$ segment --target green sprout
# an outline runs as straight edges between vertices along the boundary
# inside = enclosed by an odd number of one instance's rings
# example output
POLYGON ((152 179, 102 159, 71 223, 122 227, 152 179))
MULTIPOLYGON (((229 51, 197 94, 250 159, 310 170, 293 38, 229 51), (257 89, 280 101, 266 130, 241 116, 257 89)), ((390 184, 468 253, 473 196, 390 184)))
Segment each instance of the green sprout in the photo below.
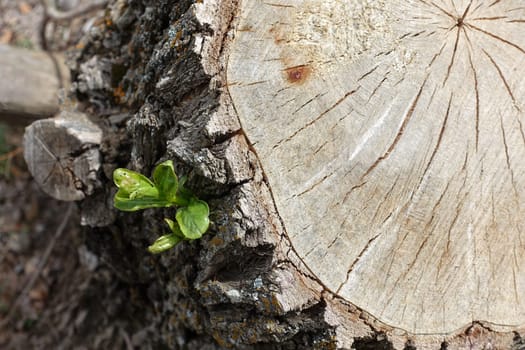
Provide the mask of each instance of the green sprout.
POLYGON ((164 219, 171 232, 158 238, 148 249, 152 253, 156 254, 167 250, 184 240, 193 240, 201 238, 209 226, 209 208, 206 202, 199 199, 184 187, 185 178, 179 181, 174 171, 173 162, 169 160, 158 165, 154 170, 152 180, 141 174, 124 168, 119 168, 114 171, 113 178, 118 190, 114 198, 114 206, 118 209, 124 211, 135 211, 148 208, 170 207, 174 206, 178 207, 174 221, 167 218, 164 219))

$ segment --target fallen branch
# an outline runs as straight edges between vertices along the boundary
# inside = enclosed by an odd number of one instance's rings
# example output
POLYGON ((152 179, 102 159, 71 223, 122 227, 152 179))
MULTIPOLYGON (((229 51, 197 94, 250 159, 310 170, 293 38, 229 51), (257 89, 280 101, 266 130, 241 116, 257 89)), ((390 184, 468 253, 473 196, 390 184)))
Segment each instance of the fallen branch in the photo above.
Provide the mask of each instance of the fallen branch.
POLYGON ((46 35, 46 30, 47 24, 51 21, 56 22, 67 21, 87 14, 91 12, 105 8, 108 4, 108 0, 96 1, 92 3, 83 4, 72 10, 68 11, 62 11, 56 8, 54 0, 41 0, 41 3, 44 8, 44 14, 40 26, 40 38, 42 51, 48 51, 48 47, 46 35))
POLYGON ((21 147, 17 147, 17 148, 4 154, 0 155, 0 161, 2 161, 10 159, 19 154, 23 152, 23 148, 21 147))
POLYGON ((97 1, 90 3, 80 5, 74 9, 67 11, 62 11, 56 8, 54 0, 44 0, 43 3, 45 10, 46 16, 48 16, 50 20, 57 21, 65 21, 73 19, 87 14, 93 11, 99 10, 105 8, 109 2, 107 0, 97 1))

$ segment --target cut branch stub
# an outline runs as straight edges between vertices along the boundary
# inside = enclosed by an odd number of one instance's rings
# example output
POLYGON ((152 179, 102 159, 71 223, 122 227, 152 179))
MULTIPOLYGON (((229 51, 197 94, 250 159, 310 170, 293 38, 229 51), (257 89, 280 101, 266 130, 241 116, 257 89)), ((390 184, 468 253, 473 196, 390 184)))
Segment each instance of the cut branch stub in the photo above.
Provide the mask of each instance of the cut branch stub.
POLYGON ((39 120, 27 127, 24 137, 24 156, 29 169, 35 180, 46 193, 59 200, 68 201, 80 200, 91 194, 98 185, 98 173, 101 163, 99 148, 102 137, 102 131, 83 114, 65 111, 55 118, 39 120))
POLYGON ((58 93, 64 82, 69 82, 69 72, 65 66, 63 57, 45 52, 18 48, 0 44, 0 77, 3 81, 0 85, 0 117, 12 123, 27 125, 33 120, 54 115, 58 110, 59 106, 58 93))
POLYGON ((228 65, 228 87, 245 132, 255 148, 272 189, 274 200, 294 249, 317 278, 329 290, 371 314, 381 322, 414 334, 450 334, 474 321, 482 321, 504 332, 525 325, 525 168, 525 131, 523 125, 525 58, 525 8, 520 0, 497 1, 385 0, 378 1, 290 0, 263 1, 243 1, 241 16, 228 65))

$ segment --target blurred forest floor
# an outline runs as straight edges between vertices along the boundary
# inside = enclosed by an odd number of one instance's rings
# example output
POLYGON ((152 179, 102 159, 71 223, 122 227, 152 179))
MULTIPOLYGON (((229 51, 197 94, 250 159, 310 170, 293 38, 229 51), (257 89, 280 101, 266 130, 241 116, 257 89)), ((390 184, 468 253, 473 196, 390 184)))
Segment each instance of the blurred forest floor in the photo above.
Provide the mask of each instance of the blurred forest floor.
MULTIPOLYGON (((83 243, 82 233, 75 204, 55 201, 39 190, 27 170, 23 157, 22 142, 24 127, 19 125, 9 125, 0 119, 0 349, 84 349, 93 348, 116 349, 132 349, 142 343, 147 331, 138 331, 131 335, 126 332, 127 327, 119 323, 119 318, 130 319, 125 310, 131 291, 122 287, 112 273, 99 262, 97 257, 89 252, 83 243)), ((30 49, 45 49, 56 52, 64 51, 74 46, 83 33, 88 31, 101 11, 88 13, 60 23, 51 21, 43 25, 44 11, 42 0, 0 0, 0 44, 7 44, 30 49)), ((90 0, 57 0, 56 5, 60 11, 68 11, 90 0)), ((0 79, 0 84, 9 84, 0 79)))

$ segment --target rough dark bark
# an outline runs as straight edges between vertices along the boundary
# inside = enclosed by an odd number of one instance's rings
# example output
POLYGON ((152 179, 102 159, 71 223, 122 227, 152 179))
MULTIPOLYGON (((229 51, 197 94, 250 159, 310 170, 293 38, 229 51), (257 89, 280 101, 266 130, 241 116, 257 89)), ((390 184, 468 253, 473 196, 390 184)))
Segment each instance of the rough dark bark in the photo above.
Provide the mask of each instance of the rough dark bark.
MULTIPOLYGON (((245 349, 320 349, 351 348, 360 349, 427 348, 424 342, 414 343, 410 336, 381 324, 371 316, 327 292, 297 257, 289 242, 273 204, 272 195, 256 155, 240 127, 226 84, 227 53, 235 31, 238 2, 234 0, 160 0, 151 5, 148 1, 130 0, 111 3, 107 16, 70 58, 74 91, 82 109, 104 130, 101 148, 103 164, 99 173, 100 188, 81 202, 81 220, 86 226, 87 247, 110 266, 124 283, 140 291, 143 325, 157 329, 155 340, 144 340, 143 349, 162 345, 169 348, 208 349, 230 348, 245 349), (114 168, 125 167, 148 174, 156 164, 167 159, 174 160, 177 173, 188 176, 188 187, 210 203, 212 226, 202 240, 182 244, 160 256, 151 256, 145 249, 164 229, 162 217, 175 215, 171 210, 149 210, 138 213, 119 213, 112 208, 111 199, 115 191, 110 179, 114 168)), ((441 344, 441 348, 475 348, 520 346, 522 339, 518 333, 489 340, 491 331, 475 323, 462 335, 453 339, 430 337, 428 344, 441 344)))
POLYGON ((166 345, 172 348, 187 347, 192 349, 211 348, 319 348, 336 347, 335 331, 325 319, 325 303, 319 299, 321 289, 300 273, 286 254, 289 250, 261 170, 239 125, 225 87, 225 59, 238 3, 231 1, 213 1, 204 3, 188 1, 160 1, 148 7, 148 2, 130 1, 124 6, 113 5, 104 25, 85 42, 84 49, 72 56, 74 83, 77 94, 95 121, 104 128, 102 190, 82 202, 82 221, 98 227, 89 229, 87 235, 88 247, 110 265, 125 282, 143 287, 152 304, 143 306, 157 313, 144 312, 144 321, 154 325, 166 345), (144 248, 163 230, 162 210, 148 210, 143 213, 118 213, 111 207, 112 185, 110 180, 113 169, 122 165, 144 173, 150 173, 154 165, 165 159, 174 159, 177 173, 188 175, 188 186, 210 204, 212 227, 202 240, 183 244, 157 258, 148 254, 144 248))

